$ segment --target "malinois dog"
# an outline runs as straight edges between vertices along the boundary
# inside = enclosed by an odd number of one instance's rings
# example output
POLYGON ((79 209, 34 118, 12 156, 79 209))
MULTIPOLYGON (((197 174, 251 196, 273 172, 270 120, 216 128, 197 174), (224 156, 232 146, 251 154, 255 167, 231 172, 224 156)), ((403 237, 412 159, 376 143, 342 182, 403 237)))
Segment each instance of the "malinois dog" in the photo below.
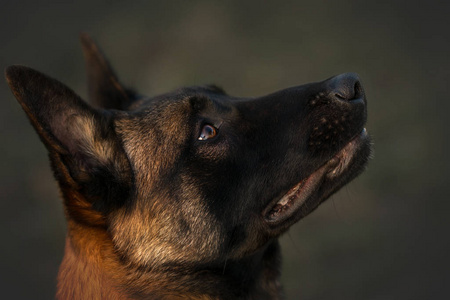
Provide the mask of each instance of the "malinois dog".
POLYGON ((289 88, 258 98, 242 98, 231 96, 215 85, 188 87, 154 97, 145 97, 123 86, 90 36, 82 35, 82 43, 88 69, 90 106, 63 84, 32 69, 20 65, 6 68, 6 76, 12 91, 48 150, 52 168, 62 194, 68 226, 65 253, 58 275, 57 299, 282 299, 282 290, 279 280, 280 253, 277 238, 296 222, 310 213, 331 195, 362 172, 370 155, 370 139, 364 127, 367 115, 365 94, 357 74, 347 73, 319 82, 289 88))

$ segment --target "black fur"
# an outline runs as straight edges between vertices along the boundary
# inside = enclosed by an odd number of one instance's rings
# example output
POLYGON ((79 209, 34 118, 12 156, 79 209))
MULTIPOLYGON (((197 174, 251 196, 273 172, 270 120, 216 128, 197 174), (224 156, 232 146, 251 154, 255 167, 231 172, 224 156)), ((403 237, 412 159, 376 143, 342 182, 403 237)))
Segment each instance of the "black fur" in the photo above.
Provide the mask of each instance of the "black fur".
POLYGON ((355 177, 364 169, 370 154, 370 140, 364 128, 367 116, 366 96, 356 73, 343 74, 324 81, 285 89, 259 98, 240 98, 227 95, 224 90, 214 85, 184 88, 152 98, 140 96, 121 85, 111 68, 91 39, 84 35, 82 39, 87 61, 91 102, 99 108, 89 106, 64 85, 34 70, 19 66, 8 67, 6 73, 10 86, 49 151, 56 178, 62 188, 69 221, 89 227, 99 223, 107 234, 126 277, 114 287, 126 295, 141 298, 163 299, 166 294, 206 296, 224 299, 278 299, 281 289, 278 282, 279 254, 277 237, 300 219, 310 213, 332 194, 355 177), (213 126, 216 134, 207 139, 198 139, 205 126, 213 126), (93 223, 97 212, 101 217, 93 223), (85 199, 88 205, 79 202, 85 199))

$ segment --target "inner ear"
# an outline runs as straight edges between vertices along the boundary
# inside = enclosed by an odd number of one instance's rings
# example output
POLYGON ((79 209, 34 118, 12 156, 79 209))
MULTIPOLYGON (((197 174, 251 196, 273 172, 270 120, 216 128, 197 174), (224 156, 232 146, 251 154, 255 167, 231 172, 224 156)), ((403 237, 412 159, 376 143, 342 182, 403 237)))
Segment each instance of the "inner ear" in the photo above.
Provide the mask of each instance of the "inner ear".
POLYGON ((61 186, 69 187, 73 190, 80 191, 96 210, 106 211, 115 206, 124 204, 131 189, 132 181, 132 175, 130 165, 119 138, 115 131, 115 112, 96 110, 87 104, 70 89, 63 84, 35 70, 21 66, 7 67, 6 76, 9 84, 13 92, 49 151, 53 164, 56 176, 61 186))
POLYGON ((70 137, 66 137, 67 145, 70 153, 61 156, 64 164, 68 166, 71 176, 77 183, 84 196, 89 199, 95 209, 99 211, 106 212, 110 210, 125 205, 130 195, 133 182, 133 178, 130 164, 122 146, 121 141, 115 131, 114 114, 108 115, 102 114, 101 116, 89 117, 72 116, 67 123, 71 131, 65 130, 65 133, 74 134, 70 137))

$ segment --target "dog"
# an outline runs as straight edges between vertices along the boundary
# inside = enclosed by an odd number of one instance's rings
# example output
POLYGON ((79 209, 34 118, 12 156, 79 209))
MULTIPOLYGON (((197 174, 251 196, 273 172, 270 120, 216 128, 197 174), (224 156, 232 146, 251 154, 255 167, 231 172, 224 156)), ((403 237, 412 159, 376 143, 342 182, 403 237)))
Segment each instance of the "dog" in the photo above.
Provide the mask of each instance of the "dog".
POLYGON ((365 128, 367 113, 366 97, 358 76, 353 73, 342 74, 323 81, 289 88, 259 98, 242 98, 231 96, 215 85, 188 87, 154 97, 145 97, 123 86, 94 41, 86 34, 81 39, 87 67, 90 104, 85 102, 65 85, 35 70, 22 66, 11 66, 6 69, 6 77, 12 91, 48 150, 52 168, 63 198, 68 230, 64 257, 59 271, 56 298, 64 299, 282 299, 282 288, 279 279, 280 254, 278 237, 364 170, 371 152, 370 138, 365 128))

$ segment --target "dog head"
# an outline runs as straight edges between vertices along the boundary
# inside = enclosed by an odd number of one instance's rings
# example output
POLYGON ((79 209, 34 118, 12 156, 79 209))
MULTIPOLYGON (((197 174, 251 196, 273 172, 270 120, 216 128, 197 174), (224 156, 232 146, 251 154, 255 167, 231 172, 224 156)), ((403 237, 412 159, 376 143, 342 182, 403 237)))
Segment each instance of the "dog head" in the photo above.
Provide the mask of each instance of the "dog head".
POLYGON ((88 67, 89 94, 94 106, 89 105, 63 84, 29 68, 18 66, 8 67, 6 76, 13 92, 49 151, 53 168, 63 194, 68 219, 83 226, 99 228, 108 232, 115 250, 128 263, 142 267, 196 263, 221 264, 226 260, 239 259, 256 252, 312 211, 332 194, 359 174, 366 164, 370 153, 369 136, 364 128, 367 112, 365 94, 357 74, 344 74, 319 82, 290 88, 257 98, 241 98, 230 96, 217 86, 188 87, 155 97, 144 97, 124 88, 94 43, 84 35, 82 39, 88 67))

